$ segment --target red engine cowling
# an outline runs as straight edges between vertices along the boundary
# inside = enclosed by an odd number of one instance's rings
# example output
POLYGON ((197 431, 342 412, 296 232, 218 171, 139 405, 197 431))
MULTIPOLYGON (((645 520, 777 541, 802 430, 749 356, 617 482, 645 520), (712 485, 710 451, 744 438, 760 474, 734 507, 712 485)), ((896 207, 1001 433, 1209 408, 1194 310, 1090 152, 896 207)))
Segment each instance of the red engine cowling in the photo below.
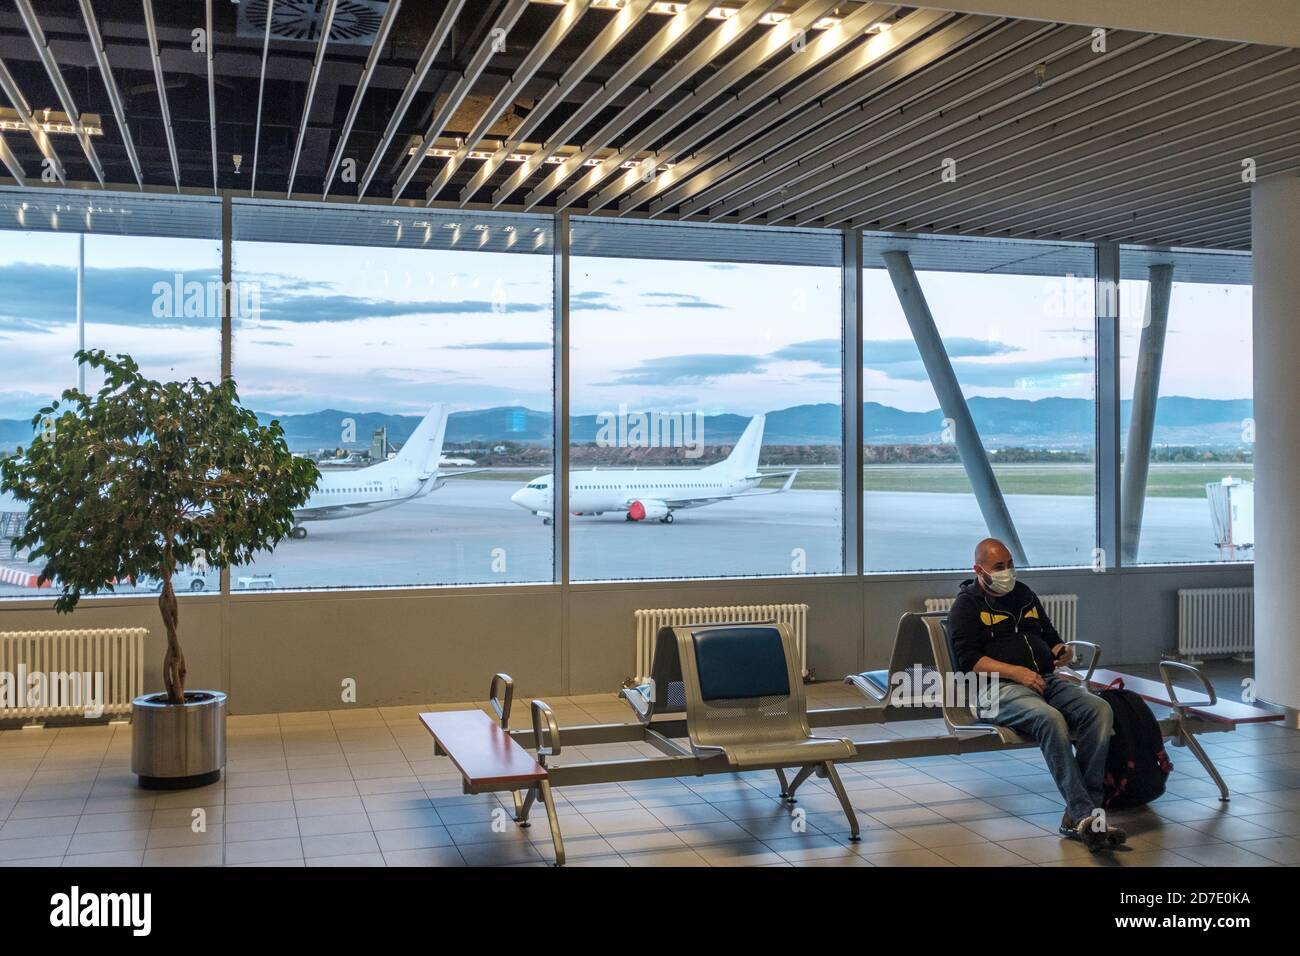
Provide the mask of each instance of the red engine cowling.
POLYGON ((631 521, 656 520, 664 517, 670 512, 667 506, 663 501, 647 500, 633 500, 628 507, 628 516, 631 521))

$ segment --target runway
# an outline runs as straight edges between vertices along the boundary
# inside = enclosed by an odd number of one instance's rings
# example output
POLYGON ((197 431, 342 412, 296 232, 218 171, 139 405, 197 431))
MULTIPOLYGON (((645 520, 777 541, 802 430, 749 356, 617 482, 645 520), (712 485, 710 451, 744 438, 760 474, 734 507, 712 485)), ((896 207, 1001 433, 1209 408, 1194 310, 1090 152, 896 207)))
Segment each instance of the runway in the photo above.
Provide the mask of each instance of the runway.
MULTIPOLYGON (((517 484, 490 480, 453 480, 427 497, 383 511, 341 520, 307 523, 308 538, 287 541, 249 567, 232 572, 232 587, 239 590, 238 577, 270 573, 277 589, 340 588, 548 582, 552 580, 551 528, 508 500, 517 484)), ((803 490, 724 502, 675 514, 675 523, 629 522, 617 515, 571 518, 571 576, 574 581, 838 573, 842 567, 839 495, 835 491, 803 490)), ((871 572, 965 568, 973 545, 986 531, 972 495, 875 491, 865 495, 866 561, 871 572)), ((1009 495, 1007 501, 1032 565, 1091 565, 1095 506, 1088 496, 1009 495)), ((1153 498, 1147 501, 1141 556, 1145 563, 1216 561, 1207 503, 1201 499, 1153 498)), ((0 583, 0 597, 48 597, 50 593, 0 583)), ((209 590, 218 587, 215 572, 206 578, 209 590)))

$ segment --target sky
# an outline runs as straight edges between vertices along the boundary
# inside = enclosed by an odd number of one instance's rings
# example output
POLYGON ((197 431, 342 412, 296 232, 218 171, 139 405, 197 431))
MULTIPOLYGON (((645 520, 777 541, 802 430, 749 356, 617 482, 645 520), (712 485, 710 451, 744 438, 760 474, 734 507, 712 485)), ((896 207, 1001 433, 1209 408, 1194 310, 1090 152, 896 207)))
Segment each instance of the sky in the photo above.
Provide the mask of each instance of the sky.
MULTIPOLYGON (((551 406, 552 268, 548 255, 236 242, 233 267, 254 310, 236 319, 233 369, 246 405, 280 415, 335 409, 417 414, 438 400, 462 409, 518 404, 541 410, 551 406)), ((571 409, 576 415, 628 409, 752 413, 839 399, 839 271, 827 268, 575 257, 571 266, 571 409)), ((1092 396, 1092 285, 1087 279, 928 273, 919 278, 966 394, 1031 399, 1092 396)), ((168 309, 156 283, 218 281, 220 250, 216 241, 87 236, 86 346, 132 354, 150 376, 215 378, 219 370, 219 319, 211 310, 168 309)), ((1 231, 0 253, 0 418, 25 418, 75 380, 75 234, 1 231)), ((1216 398, 1250 397, 1250 288, 1175 283, 1161 393, 1216 398)), ((938 406, 886 272, 869 268, 864 274, 865 399, 914 411, 938 406)), ((1122 311, 1125 395, 1131 388, 1146 283, 1125 283, 1122 311)))

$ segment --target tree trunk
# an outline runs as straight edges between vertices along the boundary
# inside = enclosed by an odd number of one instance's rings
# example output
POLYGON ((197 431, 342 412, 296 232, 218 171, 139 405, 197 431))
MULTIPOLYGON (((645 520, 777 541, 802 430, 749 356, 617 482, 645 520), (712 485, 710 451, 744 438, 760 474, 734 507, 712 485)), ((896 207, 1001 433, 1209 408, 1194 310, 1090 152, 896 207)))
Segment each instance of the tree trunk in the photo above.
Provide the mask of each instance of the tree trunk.
POLYGON ((159 606, 167 633, 167 649, 163 664, 163 677, 169 703, 184 704, 184 688, 186 673, 185 660, 178 641, 178 604, 169 574, 164 579, 164 587, 159 597, 159 606))

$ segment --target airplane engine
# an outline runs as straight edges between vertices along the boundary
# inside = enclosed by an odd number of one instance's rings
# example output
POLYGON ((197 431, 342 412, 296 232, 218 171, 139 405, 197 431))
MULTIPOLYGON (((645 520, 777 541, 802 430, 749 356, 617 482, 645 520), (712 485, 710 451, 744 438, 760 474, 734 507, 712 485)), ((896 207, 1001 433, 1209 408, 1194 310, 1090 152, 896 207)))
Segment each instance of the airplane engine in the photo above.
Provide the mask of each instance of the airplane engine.
POLYGON ((634 500, 628 506, 628 518, 633 521, 652 520, 662 519, 668 515, 669 510, 665 502, 654 500, 634 500))

